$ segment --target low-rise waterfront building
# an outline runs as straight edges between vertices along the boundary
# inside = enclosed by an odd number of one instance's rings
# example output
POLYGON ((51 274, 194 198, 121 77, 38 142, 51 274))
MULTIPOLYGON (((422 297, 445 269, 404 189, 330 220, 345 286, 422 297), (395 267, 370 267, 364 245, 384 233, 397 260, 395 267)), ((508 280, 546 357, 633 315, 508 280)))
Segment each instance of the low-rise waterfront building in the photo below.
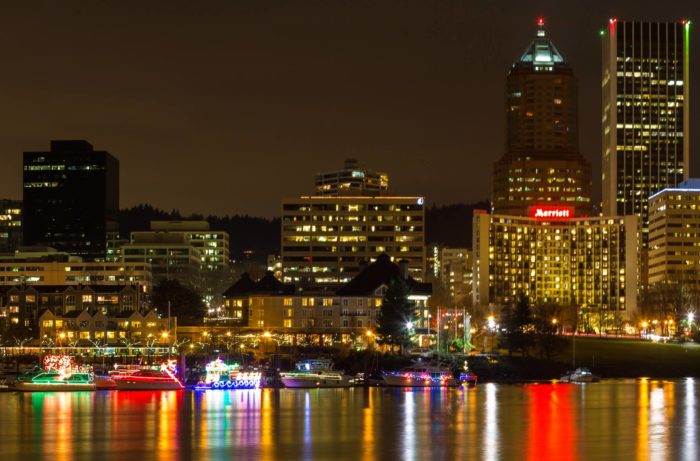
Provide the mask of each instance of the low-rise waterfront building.
POLYGON ((0 318, 4 319, 7 324, 21 326, 35 330, 41 312, 48 309, 57 315, 64 315, 72 312, 81 311, 100 312, 106 315, 113 315, 126 312, 141 311, 146 308, 146 299, 138 285, 13 285, 0 288, 0 318))
POLYGON ((99 344, 99 347, 120 346, 128 345, 149 347, 166 346, 177 341, 177 325, 176 318, 171 318, 169 327, 168 318, 161 318, 155 310, 144 311, 125 311, 121 313, 108 315, 99 310, 75 310, 62 314, 55 313, 52 309, 44 309, 39 318, 39 339, 50 339, 53 346, 89 346, 99 344))
POLYGON ((335 290, 301 290, 291 284, 282 283, 269 272, 256 282, 246 273, 224 293, 226 316, 231 326, 250 331, 267 331, 285 336, 287 342, 303 343, 311 336, 320 338, 322 344, 339 337, 343 343, 372 331, 376 325, 383 298, 390 281, 396 277, 403 277, 412 292, 409 299, 415 303, 416 317, 413 327, 420 338, 430 334, 430 324, 429 299, 432 293, 431 284, 418 282, 408 274, 406 263, 394 264, 388 255, 382 254, 348 283, 335 290))

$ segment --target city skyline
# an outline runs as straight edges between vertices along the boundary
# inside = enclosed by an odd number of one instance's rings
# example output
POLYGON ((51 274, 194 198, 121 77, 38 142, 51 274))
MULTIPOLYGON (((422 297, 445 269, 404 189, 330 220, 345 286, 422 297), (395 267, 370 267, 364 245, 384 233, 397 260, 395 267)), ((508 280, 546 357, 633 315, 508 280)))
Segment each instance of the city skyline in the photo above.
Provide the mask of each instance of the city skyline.
MULTIPOLYGON (((23 37, 20 53, 8 46, 6 66, 14 70, 3 77, 8 96, 6 113, 0 115, 6 134, 0 138, 5 167, 0 175, 0 198, 21 198, 21 152, 44 149, 49 139, 85 139, 118 157, 122 166, 121 207, 147 202, 164 209, 178 208, 183 213, 249 214, 270 217, 278 214, 280 197, 311 193, 314 173, 335 169, 348 157, 357 158, 363 165, 392 175, 392 193, 425 195, 427 204, 477 201, 490 197, 490 176, 491 164, 502 155, 505 143, 504 87, 508 68, 531 38, 537 15, 545 17, 548 33, 575 69, 579 80, 581 152, 593 165, 594 200, 600 200, 601 128, 600 117, 601 48, 598 33, 610 17, 670 20, 695 19, 691 1, 664 5, 632 1, 603 6, 563 5, 552 2, 510 7, 491 20, 504 5, 430 5, 408 2, 373 5, 315 5, 313 11, 273 2, 268 7, 213 4, 178 9, 176 13, 145 5, 139 15, 102 5, 45 8, 44 17, 20 6, 7 9, 5 33, 23 37), (53 37, 50 43, 12 29, 26 23, 29 14, 32 22, 53 37), (424 176, 430 160, 452 165, 437 174, 424 176), (262 180, 274 187, 259 187, 262 180), (186 68, 180 62, 196 63, 186 68)), ((691 177, 698 162, 691 145, 691 177)), ((691 133, 695 124, 697 108, 691 111, 691 133)), ((691 86, 698 79, 691 69, 691 86)))

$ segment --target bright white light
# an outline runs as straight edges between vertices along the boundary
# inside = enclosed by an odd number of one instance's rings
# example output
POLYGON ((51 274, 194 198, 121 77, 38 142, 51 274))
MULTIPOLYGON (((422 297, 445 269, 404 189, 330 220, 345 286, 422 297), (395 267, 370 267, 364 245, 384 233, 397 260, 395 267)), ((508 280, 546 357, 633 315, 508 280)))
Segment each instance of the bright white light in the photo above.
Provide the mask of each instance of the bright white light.
POLYGON ((495 330, 496 326, 495 320, 493 316, 489 316, 487 320, 488 322, 488 328, 493 330, 494 328, 495 330))
POLYGON ((689 312, 687 315, 687 319, 689 323, 693 323, 694 321, 694 314, 693 312, 689 312))

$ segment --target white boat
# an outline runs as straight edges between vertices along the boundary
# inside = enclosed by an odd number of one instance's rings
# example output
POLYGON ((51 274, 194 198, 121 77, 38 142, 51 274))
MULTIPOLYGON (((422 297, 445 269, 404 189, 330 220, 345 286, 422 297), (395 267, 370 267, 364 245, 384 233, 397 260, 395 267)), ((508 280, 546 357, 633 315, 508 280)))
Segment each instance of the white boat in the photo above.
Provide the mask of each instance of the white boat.
POLYGON ((116 390, 180 390, 184 389, 184 385, 179 381, 175 375, 175 361, 172 360, 165 364, 162 364, 159 370, 147 369, 134 370, 134 371, 121 374, 114 374, 110 377, 116 385, 116 390))
POLYGON ((14 385, 14 389, 18 391, 44 392, 51 391, 94 391, 96 387, 91 373, 80 373, 64 374, 54 370, 49 371, 38 374, 29 380, 23 381, 17 381, 14 385))
POLYGON ((597 382, 601 379, 586 368, 577 368, 575 371, 567 373, 560 378, 560 382, 575 383, 586 383, 597 382))
POLYGON ((382 373, 386 386, 411 387, 438 387, 455 386, 457 383, 450 369, 443 367, 424 365, 413 365, 394 372, 386 372, 382 373))
POLYGON ((341 388, 350 387, 353 383, 353 378, 342 374, 342 372, 332 370, 333 366, 331 360, 321 359, 308 360, 297 363, 295 371, 279 373, 286 388, 341 388))

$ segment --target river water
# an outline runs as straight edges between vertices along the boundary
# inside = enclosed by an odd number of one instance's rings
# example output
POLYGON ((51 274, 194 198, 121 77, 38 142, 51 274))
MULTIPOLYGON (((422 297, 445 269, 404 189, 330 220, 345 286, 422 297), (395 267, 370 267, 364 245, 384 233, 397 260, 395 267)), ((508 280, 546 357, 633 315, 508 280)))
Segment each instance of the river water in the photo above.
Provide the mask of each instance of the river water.
POLYGON ((190 459, 235 460, 500 460, 699 460, 700 381, 694 379, 663 381, 641 379, 612 381, 583 385, 555 384, 482 384, 472 389, 346 389, 152 392, 38 393, 0 393, 0 457, 1 461, 45 459, 54 461, 75 460, 186 460, 190 459))

